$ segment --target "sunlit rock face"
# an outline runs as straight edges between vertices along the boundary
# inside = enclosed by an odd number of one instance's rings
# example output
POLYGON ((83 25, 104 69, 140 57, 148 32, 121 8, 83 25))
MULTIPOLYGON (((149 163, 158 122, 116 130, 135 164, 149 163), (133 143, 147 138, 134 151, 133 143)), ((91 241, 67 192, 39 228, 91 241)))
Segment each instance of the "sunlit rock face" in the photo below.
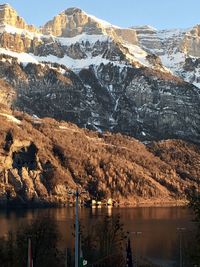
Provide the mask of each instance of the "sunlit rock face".
POLYGON ((42 29, 43 34, 51 34, 55 36, 69 37, 73 37, 84 32, 84 33, 93 34, 102 34, 103 30, 100 23, 99 23, 91 17, 86 14, 81 10, 77 8, 70 8, 56 16, 50 21, 46 23, 42 29))
MULTIPOLYGON (((136 31, 132 29, 124 29, 116 28, 112 28, 113 31, 116 35, 116 39, 117 37, 122 39, 122 41, 135 45, 138 45, 138 39, 136 31)), ((108 30, 107 31, 108 33, 108 30)))
POLYGON ((181 47, 182 51, 188 54, 188 56, 196 57, 200 57, 200 25, 196 25, 196 26, 191 29, 191 30, 186 33, 182 42, 181 47))
POLYGON ((148 25, 143 25, 145 26, 139 26, 131 27, 132 30, 136 31, 137 37, 140 44, 140 45, 145 47, 145 48, 150 50, 155 49, 160 50, 161 48, 161 44, 158 39, 157 36, 157 30, 153 28, 148 25))
POLYGON ((17 28, 29 30, 31 32, 37 31, 37 29, 32 25, 27 25, 23 18, 19 17, 15 9, 14 9, 8 4, 2 4, 4 5, 0 5, 0 25, 2 25, 9 24, 7 25, 13 26, 17 28))
POLYGON ((87 14, 80 9, 76 8, 71 8, 64 11, 45 24, 41 29, 44 34, 51 34, 58 37, 73 37, 79 35, 83 33, 90 35, 97 35, 106 34, 114 38, 128 42, 132 44, 136 44, 138 43, 136 31, 132 29, 121 29, 106 22, 98 19, 93 16, 87 14))
POLYGON ((35 27, 32 25, 28 25, 23 18, 21 18, 15 10, 8 4, 2 4, 4 5, 0 5, 0 43, 2 48, 8 49, 12 51, 19 52, 19 53, 29 51, 27 52, 31 52, 41 43, 38 36, 37 35, 40 31, 35 27))

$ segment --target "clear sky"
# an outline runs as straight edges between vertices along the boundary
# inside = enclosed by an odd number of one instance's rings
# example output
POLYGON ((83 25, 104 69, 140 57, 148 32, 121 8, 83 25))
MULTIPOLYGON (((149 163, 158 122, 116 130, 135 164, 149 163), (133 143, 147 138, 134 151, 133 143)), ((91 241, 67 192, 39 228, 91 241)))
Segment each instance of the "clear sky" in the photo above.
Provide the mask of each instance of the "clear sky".
POLYGON ((30 24, 34 24, 38 26, 42 25, 60 12, 70 7, 79 7, 88 13, 122 27, 127 27, 137 25, 142 25, 147 24, 159 29, 174 28, 187 28, 199 23, 200 25, 200 0, 5 0, 5 2, 0 0, 0 3, 8 3, 15 8, 22 17, 30 24))

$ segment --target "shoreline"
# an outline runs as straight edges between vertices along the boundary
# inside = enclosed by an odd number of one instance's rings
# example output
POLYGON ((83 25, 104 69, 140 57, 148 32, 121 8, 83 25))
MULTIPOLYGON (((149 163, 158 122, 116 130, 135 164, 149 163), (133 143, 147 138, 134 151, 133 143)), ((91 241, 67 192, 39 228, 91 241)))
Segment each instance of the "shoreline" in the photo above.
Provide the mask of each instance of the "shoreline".
MULTIPOLYGON (((99 209, 102 208, 148 208, 175 207, 187 207, 188 205, 188 201, 184 200, 174 201, 162 201, 164 202, 158 201, 152 201, 146 200, 148 201, 138 202, 130 202, 126 201, 122 202, 118 205, 103 205, 105 204, 99 205, 80 205, 80 207, 95 209, 95 208, 99 209)), ((63 204, 57 203, 49 203, 45 202, 47 203, 39 203, 41 204, 32 203, 22 204, 24 205, 16 204, 0 205, 0 211, 19 210, 43 209, 51 209, 70 208, 74 208, 76 204, 70 205, 63 204)))

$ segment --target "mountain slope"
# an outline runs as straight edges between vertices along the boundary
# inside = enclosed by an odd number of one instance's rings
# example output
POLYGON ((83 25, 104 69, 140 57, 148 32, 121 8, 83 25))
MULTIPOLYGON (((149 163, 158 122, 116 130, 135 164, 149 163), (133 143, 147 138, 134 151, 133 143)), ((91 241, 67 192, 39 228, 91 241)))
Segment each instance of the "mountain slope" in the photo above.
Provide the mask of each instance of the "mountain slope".
MULTIPOLYGON (((15 96, 12 101, 12 109, 16 108, 41 117, 46 116, 73 122, 80 126, 101 131, 106 130, 128 134, 144 141, 167 138, 181 138, 198 142, 200 133, 200 92, 198 88, 171 73, 162 63, 164 55, 178 46, 183 35, 179 38, 170 32, 164 41, 157 40, 161 33, 151 28, 137 29, 121 29, 87 14, 78 8, 71 8, 61 13, 39 29, 31 29, 8 5, 1 5, 1 16, 0 51, 1 55, 0 64, 0 78, 5 80, 14 90, 15 96), (152 51, 155 41, 160 52, 152 51), (151 39, 153 35, 153 41, 146 41, 146 35, 151 39), (166 47, 166 51, 162 52, 163 47, 166 47)), ((192 64, 188 63, 187 69, 191 68, 192 64)))
POLYGON ((152 144, 147 147, 133 138, 123 136, 119 134, 113 135, 109 133, 101 134, 81 129, 74 125, 64 122, 60 122, 50 119, 40 119, 28 116, 24 113, 6 111, 1 109, 0 116, 1 127, 0 132, 0 199, 1 205, 36 205, 68 203, 73 202, 73 195, 67 195, 77 187, 86 190, 85 201, 94 198, 105 201, 111 197, 120 204, 161 204, 179 203, 184 200, 187 193, 191 190, 198 187, 199 181, 199 164, 192 164, 193 161, 200 162, 200 151, 198 147, 182 141, 175 140, 152 144), (191 175, 183 174, 183 170, 191 175), (172 156, 177 154, 177 159, 172 156), (184 154, 179 153, 183 150, 184 154))
POLYGON ((125 133, 136 137, 143 140, 148 140, 164 138, 180 137, 184 139, 189 139, 198 142, 199 136, 200 113, 199 106, 199 90, 196 88, 170 75, 162 74, 151 71, 147 69, 137 69, 129 68, 121 69, 110 64, 104 66, 103 64, 96 68, 92 67, 82 70, 77 74, 63 66, 49 64, 43 65, 28 64, 24 66, 18 63, 17 60, 3 56, 0 61, 0 77, 10 83, 16 92, 16 96, 12 104, 12 108, 16 108, 41 117, 46 116, 73 122, 80 126, 101 131, 108 130, 125 133), (155 74, 157 77, 155 81, 155 74))

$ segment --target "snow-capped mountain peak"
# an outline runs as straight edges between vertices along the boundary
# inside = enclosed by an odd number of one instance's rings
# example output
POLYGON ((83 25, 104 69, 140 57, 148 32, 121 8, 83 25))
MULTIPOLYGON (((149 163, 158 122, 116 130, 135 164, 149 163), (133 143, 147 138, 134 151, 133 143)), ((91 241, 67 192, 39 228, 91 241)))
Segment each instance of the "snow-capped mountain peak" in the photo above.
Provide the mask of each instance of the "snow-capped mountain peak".
POLYGON ((96 17, 88 14, 79 8, 74 7, 66 9, 60 13, 38 30, 32 26, 26 24, 24 20, 18 16, 17 12, 8 5, 8 13, 6 6, 2 6, 3 10, 1 16, 3 21, 0 26, 0 34, 2 34, 2 44, 1 52, 12 56, 14 52, 17 58, 23 62, 28 59, 32 62, 48 61, 65 65, 70 68, 77 70, 92 65, 106 64, 111 63, 115 65, 123 67, 129 65, 133 65, 138 68, 142 66, 159 69, 162 71, 166 71, 159 61, 156 62, 148 53, 138 46, 138 39, 135 29, 126 29, 120 28, 96 17), (21 39, 20 46, 18 40, 21 39), (15 53, 20 53, 19 55, 15 53))
POLYGON ((197 25, 191 29, 183 30, 178 29, 172 30, 158 30, 149 25, 136 26, 126 29, 118 27, 87 13, 79 8, 75 7, 69 8, 63 11, 39 29, 25 22, 9 4, 0 5, 0 18, 1 52, 12 55, 16 53, 18 59, 31 59, 30 62, 35 62, 48 61, 65 65, 70 68, 77 70, 92 65, 106 64, 111 63, 118 66, 134 66, 137 68, 146 67, 168 73, 170 72, 181 77, 187 81, 199 86, 199 79, 200 68, 196 58, 200 57, 200 26, 197 25), (193 66, 188 70, 188 64, 193 66), (21 41, 19 45, 19 38, 21 41))
POLYGON ((83 11, 79 8, 73 7, 63 11, 48 22, 44 25, 41 29, 44 34, 51 34, 55 36, 66 37, 71 37, 75 36, 84 32, 90 34, 103 34, 104 30, 104 28, 108 27, 109 23, 99 20, 83 11))

